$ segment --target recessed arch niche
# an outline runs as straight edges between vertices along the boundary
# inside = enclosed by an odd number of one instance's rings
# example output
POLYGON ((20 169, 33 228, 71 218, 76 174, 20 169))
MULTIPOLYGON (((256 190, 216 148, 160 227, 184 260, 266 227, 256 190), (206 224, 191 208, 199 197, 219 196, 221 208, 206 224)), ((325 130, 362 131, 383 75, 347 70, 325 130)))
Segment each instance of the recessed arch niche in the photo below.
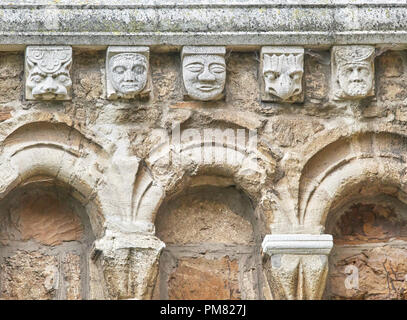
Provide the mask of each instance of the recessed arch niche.
POLYGON ((328 216, 326 229, 328 233, 332 234, 334 239, 334 247, 329 258, 329 271, 325 293, 325 299, 359 299, 368 300, 401 299, 407 299, 407 285, 406 281, 407 269, 405 262, 407 258, 407 205, 406 200, 397 196, 397 188, 377 182, 368 186, 369 192, 360 197, 360 190, 340 206, 330 212, 328 216))
POLYGON ((91 247, 95 238, 88 215, 84 206, 73 196, 74 190, 65 184, 55 181, 52 177, 40 176, 35 176, 9 192, 6 197, 0 200, 0 299, 86 299, 90 297, 89 268, 89 256, 91 247))
POLYGON ((405 263, 407 256, 407 197, 406 172, 407 165, 406 136, 388 132, 360 132, 348 137, 344 137, 324 147, 311 158, 304 168, 301 179, 300 216, 302 222, 308 230, 332 234, 334 239, 334 247, 329 257, 329 271, 324 298, 329 299, 405 299, 407 290, 406 281, 407 268, 405 263))
POLYGON ((152 299, 262 299, 262 289, 258 284, 261 277, 261 263, 260 250, 261 238, 253 204, 245 193, 234 186, 201 185, 187 188, 181 192, 165 200, 160 207, 155 220, 156 234, 167 245, 161 254, 158 278, 152 299))

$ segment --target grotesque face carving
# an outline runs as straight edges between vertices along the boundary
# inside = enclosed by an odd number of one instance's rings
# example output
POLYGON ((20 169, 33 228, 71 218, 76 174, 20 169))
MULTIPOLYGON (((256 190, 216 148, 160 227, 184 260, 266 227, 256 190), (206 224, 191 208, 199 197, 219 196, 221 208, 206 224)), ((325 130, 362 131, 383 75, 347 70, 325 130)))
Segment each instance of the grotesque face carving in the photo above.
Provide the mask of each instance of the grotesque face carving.
POLYGON ((72 83, 69 72, 72 61, 72 49, 69 47, 27 47, 26 54, 26 99, 31 100, 70 100, 70 90, 72 83))
POLYGON ((333 49, 334 60, 335 94, 335 99, 359 99, 373 94, 374 80, 374 68, 373 64, 374 52, 374 48, 369 46, 340 46, 333 49))
POLYGON ((110 60, 110 68, 111 82, 114 89, 120 94, 127 96, 133 96, 141 92, 145 87, 147 83, 147 77, 148 65, 146 57, 144 55, 135 53, 123 53, 113 56, 110 60))
POLYGON ((226 77, 226 66, 224 56, 224 54, 194 54, 185 50, 183 52, 183 59, 182 63, 183 69, 183 75, 184 85, 188 95, 194 99, 206 101, 211 100, 215 100, 221 98, 224 89, 226 77))
POLYGON ((271 97, 268 99, 266 98, 262 100, 277 100, 279 99, 273 99, 273 95, 284 101, 293 100, 293 97, 298 96, 302 91, 303 59, 303 48, 297 48, 265 47, 263 47, 262 50, 262 70, 264 78, 264 88, 265 94, 271 97))

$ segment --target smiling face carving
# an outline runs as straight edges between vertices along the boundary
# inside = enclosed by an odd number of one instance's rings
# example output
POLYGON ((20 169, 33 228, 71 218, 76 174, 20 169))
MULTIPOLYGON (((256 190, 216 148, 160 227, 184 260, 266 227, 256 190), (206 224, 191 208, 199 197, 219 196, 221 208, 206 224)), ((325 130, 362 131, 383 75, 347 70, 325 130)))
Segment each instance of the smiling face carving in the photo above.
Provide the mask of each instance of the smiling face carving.
POLYGON ((334 98, 339 100, 342 99, 360 99, 374 94, 374 67, 373 63, 374 55, 374 47, 370 46, 338 46, 333 48, 333 65, 334 87, 334 98))
POLYGON ((224 56, 220 54, 185 54, 182 61, 184 86, 189 96, 194 99, 206 101, 211 100, 216 100, 222 97, 226 78, 226 66, 224 56))
POLYGON ((72 83, 69 72, 72 62, 72 49, 69 47, 27 47, 26 56, 26 100, 70 100, 70 90, 72 83))
POLYGON ((287 54, 277 55, 268 55, 264 55, 263 70, 265 85, 265 91, 274 95, 284 100, 287 100, 293 96, 298 94, 302 91, 303 57, 302 55, 287 54))
POLYGON ((133 96, 141 92, 145 87, 147 83, 147 79, 148 63, 146 58, 144 55, 136 53, 122 53, 114 56, 110 59, 109 69, 111 77, 111 82, 113 87, 119 95, 128 96, 133 96))

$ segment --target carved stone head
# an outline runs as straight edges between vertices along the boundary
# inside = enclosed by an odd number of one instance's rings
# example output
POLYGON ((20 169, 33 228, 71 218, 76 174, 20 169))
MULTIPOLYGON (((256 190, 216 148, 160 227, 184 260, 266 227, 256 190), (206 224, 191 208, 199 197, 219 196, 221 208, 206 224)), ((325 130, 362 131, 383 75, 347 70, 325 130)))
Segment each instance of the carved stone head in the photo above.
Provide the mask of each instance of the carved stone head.
POLYGON ((300 47, 273 47, 263 47, 261 51, 262 92, 262 101, 269 101, 300 102, 303 100, 302 89, 303 61, 304 53, 304 49, 300 47))
POLYGON ((197 47, 187 46, 182 49, 181 57, 182 59, 182 70, 184 86, 188 96, 193 99, 205 101, 213 100, 217 100, 223 97, 223 93, 226 79, 226 69, 225 58, 224 58, 226 51, 225 47, 197 47))
POLYGON ((373 46, 360 46, 352 45, 350 46, 335 46, 332 50, 332 58, 333 92, 333 96, 335 100, 360 99, 365 97, 374 95, 374 56, 375 50, 373 46))
POLYGON ((29 46, 26 48, 25 65, 25 77, 26 81, 25 90, 25 96, 27 100, 70 100, 71 96, 70 91, 72 84, 69 71, 72 63, 72 48, 67 46, 29 46))
POLYGON ((119 97, 128 99, 149 92, 148 86, 149 74, 149 47, 109 47, 107 53, 106 65, 107 75, 107 93, 109 99, 115 99, 119 97))

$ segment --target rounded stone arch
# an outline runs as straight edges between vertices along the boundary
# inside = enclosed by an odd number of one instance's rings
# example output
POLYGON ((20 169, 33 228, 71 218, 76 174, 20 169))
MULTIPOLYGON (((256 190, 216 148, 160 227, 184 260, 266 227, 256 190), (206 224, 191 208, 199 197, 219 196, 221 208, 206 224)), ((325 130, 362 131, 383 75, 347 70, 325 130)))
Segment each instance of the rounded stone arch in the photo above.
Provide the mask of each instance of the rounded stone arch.
POLYGON ((249 196, 252 201, 256 202, 260 201, 271 185, 276 167, 276 161, 269 155, 260 151, 249 143, 242 145, 231 143, 216 144, 211 141, 194 140, 177 145, 164 144, 156 148, 145 161, 145 165, 139 169, 134 187, 132 206, 132 219, 141 232, 154 232, 154 223, 156 214, 163 200, 177 194, 189 186, 211 185, 221 187, 236 186, 249 196))
POLYGON ((328 214, 348 202, 354 200, 358 197, 365 197, 374 196, 380 193, 390 195, 397 198, 402 202, 406 202, 407 185, 406 184, 407 137, 399 134, 384 132, 365 132, 354 134, 348 137, 343 137, 329 144, 311 157, 302 170, 299 191, 299 206, 298 215, 301 228, 307 233, 323 233, 327 222, 328 214))
POLYGON ((0 146, 0 199, 4 198, 13 190, 27 183, 37 182, 46 180, 51 181, 58 185, 62 185, 72 190, 71 195, 87 208, 93 231, 97 237, 102 235, 103 224, 107 215, 112 213, 105 206, 103 199, 104 195, 110 193, 108 185, 102 185, 103 177, 101 168, 107 165, 108 156, 104 150, 97 144, 84 137, 80 132, 64 123, 53 123, 40 121, 26 123, 12 131, 2 142, 0 146))
POLYGON ((26 130, 29 126, 35 127, 42 124, 46 125, 50 128, 61 129, 65 132, 78 133, 81 137, 81 139, 87 141, 93 145, 97 146, 100 150, 104 149, 102 146, 107 143, 103 137, 85 127, 76 125, 70 116, 64 113, 58 112, 54 112, 34 111, 31 113, 27 113, 17 114, 11 118, 1 123, 0 138, 0 145, 2 146, 5 140, 10 140, 11 137, 17 133, 26 130))
MULTIPOLYGON (((60 221, 76 232, 77 236, 57 241, 70 241, 68 246, 58 244, 55 250, 45 246, 49 245, 32 233, 33 238, 26 239, 34 240, 40 251, 27 251, 27 260, 43 254, 53 261, 57 259, 75 259, 75 266, 78 270, 81 284, 79 287, 85 296, 98 297, 105 295, 100 287, 96 288, 94 282, 89 280, 90 274, 101 279, 98 283, 103 287, 103 280, 100 271, 93 261, 93 248, 96 240, 105 236, 106 222, 111 216, 120 214, 120 207, 115 204, 115 188, 105 179, 111 170, 109 155, 101 146, 84 136, 81 132, 64 122, 46 121, 28 121, 10 131, 0 142, 0 197, 4 214, 12 214, 10 203, 18 210, 18 215, 24 214, 25 228, 35 225, 34 216, 41 220, 40 209, 46 215, 50 215, 51 235, 61 229, 60 221), (75 221, 77 229, 72 229, 70 221, 75 221), (29 218, 32 213, 34 218, 29 218), (62 218, 66 214, 66 218, 62 218)), ((16 259, 25 252, 25 248, 29 248, 30 242, 22 241, 26 238, 19 238, 12 250, 13 254, 3 259, 16 259)), ((53 263, 53 274, 65 274, 65 269, 56 268, 53 263)), ((39 259, 35 266, 36 270, 44 270, 39 259)))
POLYGON ((135 185, 133 218, 140 229, 145 232, 156 233, 156 237, 165 242, 166 247, 160 255, 157 278, 153 292, 153 299, 212 299, 216 298, 231 299, 257 299, 263 296, 262 287, 250 284, 241 279, 252 278, 263 282, 261 264, 260 245, 267 226, 262 205, 266 192, 272 188, 275 175, 276 161, 250 141, 240 144, 231 141, 215 142, 211 140, 201 139, 202 135, 191 135, 191 139, 178 144, 163 144, 150 153, 144 164, 139 170, 135 185), (198 281, 183 281, 190 269, 192 277, 197 277, 198 281))

